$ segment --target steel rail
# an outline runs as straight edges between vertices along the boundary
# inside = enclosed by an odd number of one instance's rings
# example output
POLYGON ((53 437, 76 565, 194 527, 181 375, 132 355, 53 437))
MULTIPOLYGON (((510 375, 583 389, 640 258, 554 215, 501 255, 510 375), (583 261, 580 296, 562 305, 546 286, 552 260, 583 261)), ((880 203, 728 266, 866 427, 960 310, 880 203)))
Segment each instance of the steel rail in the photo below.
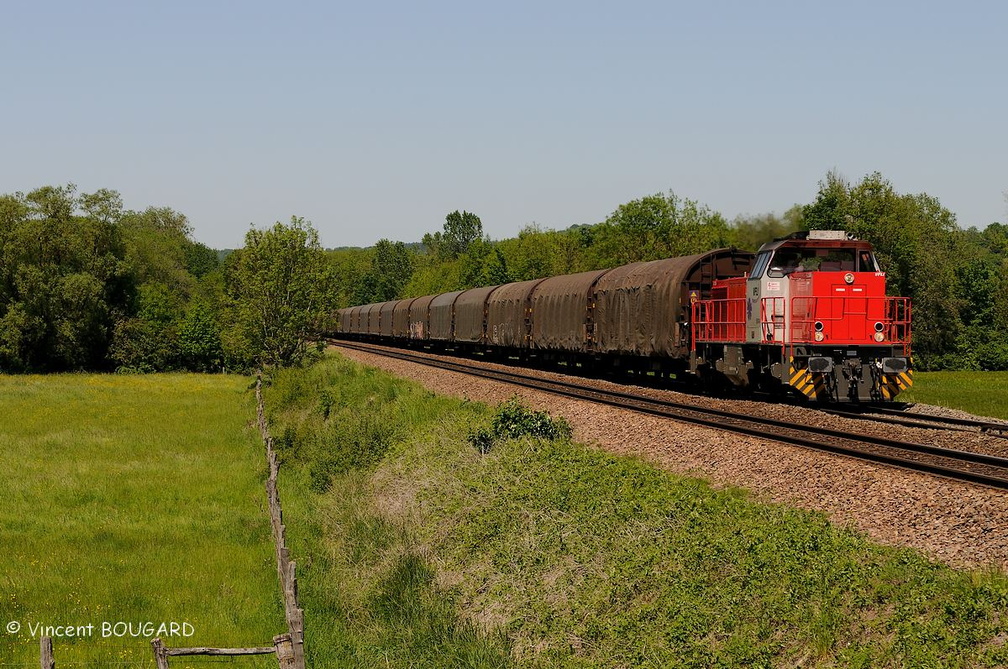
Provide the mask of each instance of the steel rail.
POLYGON ((1008 489, 1008 458, 851 433, 832 429, 797 425, 774 419, 733 413, 723 410, 643 397, 619 391, 601 389, 565 381, 549 380, 440 359, 383 346, 336 340, 337 345, 457 372, 468 374, 573 398, 586 400, 657 416, 680 420, 713 428, 815 449, 1002 489, 1008 489), (1004 477, 931 463, 890 454, 880 453, 813 438, 809 434, 873 448, 881 448, 914 453, 1005 470, 1004 477))
POLYGON ((944 423, 968 427, 975 427, 983 431, 1008 431, 1008 422, 992 420, 983 420, 972 418, 963 418, 947 416, 938 416, 926 414, 909 413, 904 409, 896 409, 889 407, 877 407, 873 406, 868 411, 875 413, 937 423, 944 423))
POLYGON ((868 406, 860 411, 834 407, 821 409, 827 413, 848 418, 927 429, 942 429, 966 432, 979 432, 995 438, 1008 438, 1008 424, 981 420, 911 413, 880 407, 868 406))

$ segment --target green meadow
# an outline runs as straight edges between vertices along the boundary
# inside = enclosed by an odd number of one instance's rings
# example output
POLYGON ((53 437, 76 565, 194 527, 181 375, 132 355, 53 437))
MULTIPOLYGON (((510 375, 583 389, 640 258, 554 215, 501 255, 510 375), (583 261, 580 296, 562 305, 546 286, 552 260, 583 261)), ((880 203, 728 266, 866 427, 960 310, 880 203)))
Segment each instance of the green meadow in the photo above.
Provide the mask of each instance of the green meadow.
POLYGON ((943 371, 941 372, 914 372, 914 384, 909 391, 900 394, 897 399, 904 402, 918 402, 937 405, 961 410, 983 416, 989 416, 1008 420, 1008 372, 955 372, 943 371))
POLYGON ((1008 576, 995 570, 957 571, 911 550, 879 546, 851 529, 832 525, 823 515, 754 501, 741 489, 714 489, 704 481, 673 475, 634 458, 618 457, 571 442, 549 419, 510 403, 496 408, 435 395, 416 385, 333 355, 311 369, 283 371, 266 392, 267 407, 282 458, 281 485, 290 546, 298 560, 301 603, 306 609, 308 666, 328 669, 374 667, 773 667, 992 667, 1008 665, 1008 576))
MULTIPOLYGON (((178 374, 141 376, 117 375, 0 376, 0 544, 4 554, 0 566, 0 663, 38 667, 39 626, 74 626, 76 637, 54 637, 56 665, 89 668, 153 665, 149 634, 163 623, 177 623, 183 636, 164 638, 169 646, 263 646, 284 629, 268 522, 264 506, 264 458, 258 434, 250 425, 255 412, 246 377, 178 374)), ((244 667, 271 666, 263 659, 247 660, 244 667)), ((175 659, 172 668, 190 665, 175 659)))

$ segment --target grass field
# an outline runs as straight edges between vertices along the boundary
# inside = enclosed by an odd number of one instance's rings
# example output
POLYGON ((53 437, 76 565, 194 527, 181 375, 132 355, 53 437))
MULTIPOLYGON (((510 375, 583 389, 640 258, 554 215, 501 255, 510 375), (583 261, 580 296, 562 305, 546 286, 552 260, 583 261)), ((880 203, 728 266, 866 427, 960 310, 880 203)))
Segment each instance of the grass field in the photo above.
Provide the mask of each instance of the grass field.
MULTIPOLYGON (((152 665, 149 628, 138 637, 103 636, 102 623, 132 623, 135 631, 144 623, 189 623, 193 635, 164 639, 169 646, 263 646, 284 629, 262 483, 264 459, 257 433, 246 424, 255 416, 247 378, 234 376, 168 375, 133 376, 61 375, 0 377, 0 544, 5 554, 0 566, 0 664, 19 662, 38 667, 38 625, 95 626, 78 638, 54 638, 56 665, 91 668, 152 665), (13 621, 21 626, 18 634, 3 628, 13 621)), ((263 660, 250 660, 244 667, 271 666, 263 660)), ((172 668, 191 665, 173 659, 172 668)))
POLYGON ((938 405, 970 412, 978 415, 995 417, 1008 420, 1008 372, 914 372, 914 384, 908 392, 901 393, 897 399, 904 402, 919 402, 938 405))
POLYGON ((491 445, 471 438, 473 429, 489 424, 495 411, 482 405, 435 396, 420 387, 336 357, 306 372, 285 372, 267 392, 267 405, 285 462, 280 478, 291 547, 299 560, 301 593, 311 640, 307 651, 314 667, 619 667, 714 666, 975 667, 1008 665, 1008 576, 988 571, 958 572, 910 551, 878 546, 852 530, 833 526, 820 514, 755 503, 741 490, 715 490, 702 481, 671 475, 637 460, 612 456, 565 440, 501 439, 491 445))

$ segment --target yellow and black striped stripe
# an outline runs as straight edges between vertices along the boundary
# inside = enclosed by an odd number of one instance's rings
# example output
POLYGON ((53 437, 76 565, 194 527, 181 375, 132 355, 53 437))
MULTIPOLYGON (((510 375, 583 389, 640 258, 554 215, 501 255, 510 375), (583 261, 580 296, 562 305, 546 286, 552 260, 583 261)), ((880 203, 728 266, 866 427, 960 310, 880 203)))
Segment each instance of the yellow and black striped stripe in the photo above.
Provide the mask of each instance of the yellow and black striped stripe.
POLYGON ((913 370, 909 370, 896 374, 889 374, 883 376, 880 389, 884 399, 888 400, 892 399, 901 392, 906 390, 912 386, 913 380, 912 378, 913 370))
POLYGON ((806 369, 795 369, 793 357, 790 361, 790 369, 789 384, 811 399, 825 398, 827 392, 825 375, 813 373, 806 369))
MULTIPOLYGON (((806 369, 800 369, 795 367, 793 358, 791 358, 789 368, 789 381, 790 385, 811 399, 827 399, 826 375, 813 373, 806 369)), ((913 370, 911 369, 905 372, 883 375, 880 385, 879 390, 884 400, 891 400, 899 394, 912 386, 913 382, 913 370)))

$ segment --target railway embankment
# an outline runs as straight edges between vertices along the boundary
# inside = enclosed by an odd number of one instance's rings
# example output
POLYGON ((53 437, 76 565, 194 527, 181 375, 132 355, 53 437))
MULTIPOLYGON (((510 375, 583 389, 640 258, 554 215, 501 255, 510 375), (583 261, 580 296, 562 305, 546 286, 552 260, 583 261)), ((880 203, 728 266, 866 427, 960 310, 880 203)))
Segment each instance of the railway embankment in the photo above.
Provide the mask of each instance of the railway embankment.
MULTIPOLYGON (((613 453, 641 457, 668 471, 701 477, 718 486, 742 487, 764 502, 783 503, 827 514, 837 525, 850 525, 883 543, 914 548, 955 566, 1008 568, 1008 493, 778 443, 772 440, 741 436, 464 375, 373 354, 345 350, 341 353, 355 360, 419 382, 432 391, 494 404, 517 394, 534 406, 565 418, 573 425, 576 439, 613 453)), ((708 406, 729 406, 736 411, 819 426, 1003 456, 1008 455, 1008 440, 979 434, 867 423, 803 407, 751 401, 688 397, 689 401, 708 406)), ((635 389, 644 396, 655 398, 688 396, 650 388, 635 389)), ((604 388, 626 388, 603 380, 583 381, 604 388)), ((546 377, 562 375, 540 372, 546 377)))
MULTIPOLYGON (((940 550, 949 516, 932 516, 934 536, 915 547, 898 534, 925 521, 898 524, 892 535, 860 532, 844 486, 867 470, 864 507, 882 513, 895 496, 916 497, 921 519, 945 499, 912 476, 860 463, 803 460, 801 450, 768 460, 766 444, 551 397, 363 353, 349 352, 308 370, 284 372, 265 395, 281 458, 289 542, 305 560, 300 586, 314 666, 328 666, 341 658, 421 664, 465 657, 469 666, 641 666, 674 662, 699 665, 816 664, 997 666, 1008 661, 1008 578, 1000 569, 998 541, 976 542, 973 553, 940 550), (503 418, 498 404, 518 393, 527 409, 506 404, 526 433, 490 429, 503 418), (536 427, 562 417, 574 428, 574 440, 536 437, 536 427), (942 563, 988 565, 968 572, 942 563), (745 492, 728 471, 750 482, 745 492), (391 378, 377 367, 420 382, 391 378), (554 419, 535 413, 546 408, 554 419)), ((992 503, 988 532, 997 530, 1003 495, 963 490, 965 510, 992 503)), ((959 526, 984 535, 983 522, 965 514, 959 526)))

